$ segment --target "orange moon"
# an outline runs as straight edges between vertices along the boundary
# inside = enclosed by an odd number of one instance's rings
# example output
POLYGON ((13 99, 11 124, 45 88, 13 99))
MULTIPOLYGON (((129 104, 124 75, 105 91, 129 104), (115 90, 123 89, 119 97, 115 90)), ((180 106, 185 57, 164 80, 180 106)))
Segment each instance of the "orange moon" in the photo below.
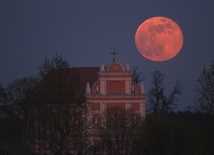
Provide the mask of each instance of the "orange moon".
POLYGON ((165 17, 152 17, 143 22, 138 28, 135 35, 135 43, 137 48, 141 55, 150 60, 155 61, 166 61, 171 59, 177 55, 180 51, 182 47, 183 43, 183 35, 182 31, 177 23, 170 19, 165 17))

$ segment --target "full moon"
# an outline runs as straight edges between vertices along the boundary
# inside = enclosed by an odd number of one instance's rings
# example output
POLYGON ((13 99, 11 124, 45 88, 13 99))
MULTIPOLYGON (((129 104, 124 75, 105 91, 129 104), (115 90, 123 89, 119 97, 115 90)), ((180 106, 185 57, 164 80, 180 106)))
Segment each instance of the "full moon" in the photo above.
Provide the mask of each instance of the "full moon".
POLYGON ((180 51, 182 47, 183 43, 183 35, 182 31, 178 25, 177 23, 170 19, 165 17, 152 17, 143 22, 138 28, 135 35, 135 43, 137 48, 141 55, 150 60, 155 61, 166 61, 171 59, 177 55, 180 51))

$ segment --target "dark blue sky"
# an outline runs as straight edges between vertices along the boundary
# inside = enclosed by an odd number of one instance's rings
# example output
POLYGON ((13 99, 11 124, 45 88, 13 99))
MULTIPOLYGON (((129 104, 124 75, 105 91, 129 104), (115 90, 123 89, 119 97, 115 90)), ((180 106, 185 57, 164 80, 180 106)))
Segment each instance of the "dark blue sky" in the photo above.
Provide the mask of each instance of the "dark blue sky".
POLYGON ((208 67, 214 59, 213 43, 214 37, 214 8, 214 1, 209 0, 205 1, 199 0, 190 1, 182 0, 177 1, 167 0, 137 0, 133 1, 129 0, 110 0, 106 1, 96 0, 24 0, 0 0, 0 82, 6 86, 14 79, 31 75, 37 75, 37 68, 46 56, 50 57, 57 52, 69 61, 70 65, 75 67, 86 66, 100 66, 100 64, 109 65, 112 61, 111 53, 114 47, 119 54, 116 60, 124 65, 128 63, 132 66, 138 66, 148 79, 145 81, 146 89, 149 89, 150 81, 150 73, 157 70, 166 75, 166 89, 170 88, 178 79, 184 86, 183 96, 179 97, 179 107, 185 107, 193 103, 194 89, 197 80, 204 64, 208 67), (156 62, 150 61, 142 57, 137 50, 134 41, 134 35, 139 25, 145 20, 154 16, 164 16, 170 18, 179 24, 183 32, 184 38, 184 44, 180 53, 174 58, 165 62, 156 62))

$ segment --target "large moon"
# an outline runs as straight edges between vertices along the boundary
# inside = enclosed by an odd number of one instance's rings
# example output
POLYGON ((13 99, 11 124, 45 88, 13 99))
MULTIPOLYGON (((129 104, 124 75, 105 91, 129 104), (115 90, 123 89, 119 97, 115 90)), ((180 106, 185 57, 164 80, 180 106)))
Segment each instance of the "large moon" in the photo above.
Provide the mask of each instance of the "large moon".
POLYGON ((138 28, 135 35, 135 43, 137 48, 141 55, 150 60, 155 61, 166 61, 173 58, 174 57, 179 53, 182 47, 183 43, 183 35, 182 31, 177 23, 170 19, 165 17, 152 17, 143 22, 138 28))

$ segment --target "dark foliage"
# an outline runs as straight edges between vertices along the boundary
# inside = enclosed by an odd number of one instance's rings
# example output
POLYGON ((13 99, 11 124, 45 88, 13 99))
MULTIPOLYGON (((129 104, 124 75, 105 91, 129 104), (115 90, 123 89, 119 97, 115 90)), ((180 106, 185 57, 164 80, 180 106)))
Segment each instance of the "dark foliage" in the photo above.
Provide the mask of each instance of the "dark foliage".
POLYGON ((143 126, 141 131, 141 135, 137 141, 136 142, 136 154, 149 155, 163 155, 161 154, 168 155, 199 155, 206 154, 205 143, 203 136, 199 131, 198 129, 184 122, 177 120, 171 119, 165 116, 161 115, 151 115, 153 116, 148 116, 146 121, 143 124, 143 126))
POLYGON ((7 104, 7 97, 8 99, 7 93, 5 89, 1 83, 0 84, 0 105, 7 104))
POLYGON ((99 147, 99 154, 105 154, 109 155, 116 154, 114 155, 127 154, 132 154, 133 152, 133 143, 135 139, 138 135, 141 122, 143 118, 142 118, 134 111, 130 109, 123 109, 119 107, 114 107, 107 109, 102 116, 101 119, 102 124, 99 125, 97 129, 98 138, 100 139, 100 143, 98 143, 99 147))
POLYGON ((51 60, 46 58, 43 63, 39 68, 41 79, 39 84, 36 88, 28 101, 28 112, 27 125, 28 127, 27 138, 30 144, 30 148, 35 152, 39 153, 58 154, 58 155, 65 154, 70 151, 74 153, 86 151, 87 149, 87 134, 85 126, 86 119, 89 112, 90 107, 86 103, 86 99, 83 93, 82 88, 82 82, 78 72, 75 68, 70 68, 66 60, 56 54, 51 60))
POLYGON ((198 130, 202 136, 204 140, 204 148, 207 154, 209 155, 213 155, 214 153, 213 147, 214 141, 214 115, 212 114, 197 113, 193 113, 189 111, 183 111, 185 112, 180 111, 176 113, 172 112, 167 115, 169 117, 176 120, 184 122, 190 125, 198 130))
POLYGON ((25 106, 27 102, 27 101, 35 88, 38 84, 38 79, 35 77, 31 77, 31 76, 29 77, 25 77, 13 80, 7 87, 8 101, 10 104, 14 105, 14 106, 16 110, 16 114, 20 117, 23 117, 20 115, 25 115, 26 111, 25 106))

